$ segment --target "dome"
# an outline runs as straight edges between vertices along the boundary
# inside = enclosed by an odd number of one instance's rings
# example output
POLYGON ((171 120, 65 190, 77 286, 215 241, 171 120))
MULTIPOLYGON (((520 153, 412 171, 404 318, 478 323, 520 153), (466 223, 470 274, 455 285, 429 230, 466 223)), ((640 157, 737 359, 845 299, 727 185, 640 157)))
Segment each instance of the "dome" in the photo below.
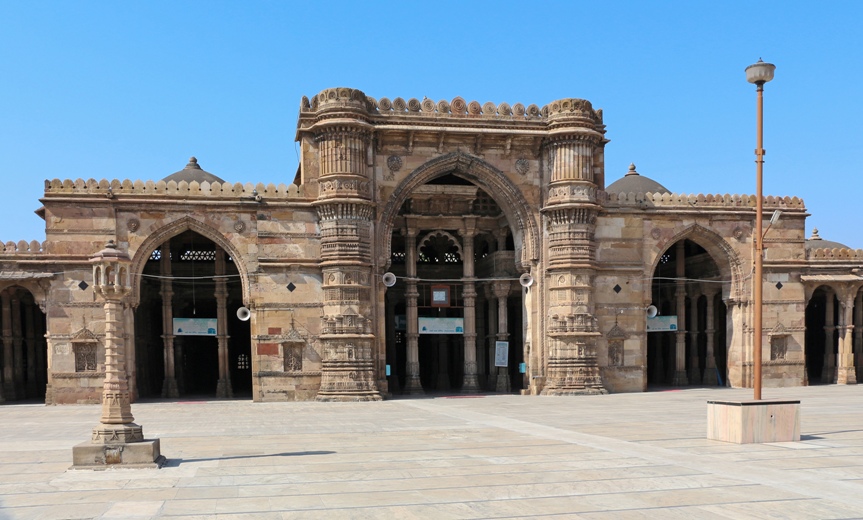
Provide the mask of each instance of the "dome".
POLYGON ((670 193, 669 190, 657 182, 645 176, 641 176, 636 170, 634 164, 630 164, 628 173, 625 176, 606 187, 605 191, 609 193, 670 193))
POLYGON ((211 183, 215 182, 224 183, 224 180, 204 170, 199 166, 195 157, 191 157, 185 168, 162 179, 165 182, 174 181, 178 183, 182 181, 190 182, 195 181, 202 183, 205 181, 211 183))
POLYGON ((818 229, 814 227, 812 234, 805 242, 805 249, 850 249, 847 245, 832 241, 822 239, 818 233, 818 229))

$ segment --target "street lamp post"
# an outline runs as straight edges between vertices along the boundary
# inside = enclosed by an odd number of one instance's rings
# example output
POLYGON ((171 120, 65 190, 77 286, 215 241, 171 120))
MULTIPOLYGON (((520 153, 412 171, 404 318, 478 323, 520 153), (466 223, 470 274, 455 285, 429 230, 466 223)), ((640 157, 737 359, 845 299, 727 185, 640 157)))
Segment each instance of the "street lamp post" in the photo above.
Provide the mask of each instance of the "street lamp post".
POLYGON ((756 234, 755 269, 753 281, 754 315, 754 329, 753 356, 754 400, 761 400, 762 374, 762 311, 763 261, 763 196, 762 189, 763 167, 763 157, 765 153, 763 146, 763 87, 765 83, 770 81, 774 78, 775 65, 760 60, 745 69, 747 81, 757 86, 757 142, 755 151, 756 159, 756 219, 755 226, 756 234))

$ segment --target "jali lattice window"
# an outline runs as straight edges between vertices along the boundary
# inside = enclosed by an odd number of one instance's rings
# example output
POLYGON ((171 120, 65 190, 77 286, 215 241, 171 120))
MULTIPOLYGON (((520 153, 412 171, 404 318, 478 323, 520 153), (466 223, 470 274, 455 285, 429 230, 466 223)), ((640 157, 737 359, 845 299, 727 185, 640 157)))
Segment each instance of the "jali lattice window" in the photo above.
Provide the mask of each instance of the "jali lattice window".
POLYGON ((78 343, 73 345, 73 349, 75 360, 75 372, 94 372, 97 370, 96 357, 96 343, 78 343))
POLYGON ((284 372, 301 372, 303 368, 303 352, 304 342, 283 342, 284 366, 284 372))
POLYGON ((785 360, 787 351, 787 336, 783 335, 784 336, 771 336, 771 360, 785 360))

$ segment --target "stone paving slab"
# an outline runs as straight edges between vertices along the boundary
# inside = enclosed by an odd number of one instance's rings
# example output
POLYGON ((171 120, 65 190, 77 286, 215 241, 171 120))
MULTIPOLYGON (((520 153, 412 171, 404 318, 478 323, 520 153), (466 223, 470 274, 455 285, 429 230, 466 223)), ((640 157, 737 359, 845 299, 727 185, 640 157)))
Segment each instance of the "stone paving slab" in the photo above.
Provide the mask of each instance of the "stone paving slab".
POLYGON ((820 386, 765 390, 765 398, 801 399, 802 442, 738 445, 706 440, 706 400, 748 398, 752 391, 697 388, 636 394, 572 397, 490 395, 474 399, 436 398, 398 399, 374 403, 254 403, 246 401, 135 402, 133 412, 148 438, 159 438, 168 463, 161 469, 70 470, 73 446, 87 439, 101 412, 98 406, 0 405, 0 519, 168 518, 181 519, 485 518, 694 519, 786 518, 791 519, 863 518, 863 386, 820 386))

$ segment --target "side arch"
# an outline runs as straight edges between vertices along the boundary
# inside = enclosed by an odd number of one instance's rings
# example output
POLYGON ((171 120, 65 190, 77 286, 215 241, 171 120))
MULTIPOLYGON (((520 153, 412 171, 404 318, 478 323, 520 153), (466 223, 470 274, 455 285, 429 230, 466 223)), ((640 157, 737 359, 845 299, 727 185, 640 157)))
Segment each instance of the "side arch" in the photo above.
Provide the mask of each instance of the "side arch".
POLYGON ((155 231, 140 245, 133 257, 130 272, 132 279, 132 293, 130 297, 134 306, 140 302, 140 281, 144 266, 154 250, 167 240, 186 231, 191 230, 211 240, 227 252, 232 258, 241 278, 243 299, 244 304, 248 305, 250 298, 250 286, 248 269, 236 247, 223 235, 216 229, 189 216, 185 216, 155 231))
POLYGON ((432 159, 410 173, 394 191, 383 210, 379 223, 381 231, 378 235, 378 249, 381 255, 378 259, 378 265, 384 266, 389 263, 391 252, 391 236, 393 229, 394 220, 399 210, 416 188, 438 177, 448 174, 453 174, 474 183, 485 191, 496 201, 503 211, 512 230, 516 249, 521 251, 521 256, 516 258, 516 267, 521 271, 529 270, 539 258, 539 240, 538 227, 532 211, 520 189, 506 178, 503 172, 479 158, 462 152, 455 152, 432 159))
MULTIPOLYGON (((662 256, 671 246, 681 240, 689 239, 705 249, 715 261, 723 279, 730 280, 730 284, 723 284, 722 293, 722 299, 741 300, 743 293, 743 273, 742 264, 739 256, 732 246, 719 234, 699 224, 695 223, 690 225, 679 231, 669 239, 656 243, 654 249, 651 253, 650 264, 646 275, 646 279, 652 280, 662 256)), ((647 302, 651 299, 651 284, 646 284, 645 289, 648 293, 644 294, 647 302)))

